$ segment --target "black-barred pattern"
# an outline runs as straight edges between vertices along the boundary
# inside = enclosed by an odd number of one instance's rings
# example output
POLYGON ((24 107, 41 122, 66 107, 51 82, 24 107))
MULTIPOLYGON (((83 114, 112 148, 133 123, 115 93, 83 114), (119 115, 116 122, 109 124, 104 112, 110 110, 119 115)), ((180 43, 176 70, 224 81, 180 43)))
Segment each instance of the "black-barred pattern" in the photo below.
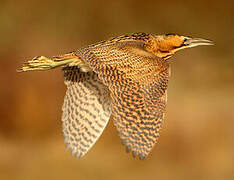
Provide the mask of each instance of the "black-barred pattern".
POLYGON ((65 80, 65 84, 67 85, 67 90, 66 95, 64 100, 62 120, 63 122, 63 130, 66 144, 68 148, 71 148, 73 155, 74 153, 77 157, 81 157, 91 148, 102 133, 110 117, 110 99, 107 87, 101 83, 98 78, 96 73, 92 72, 85 73, 80 71, 78 67, 66 67, 63 68, 65 80))
POLYGON ((176 34, 157 35, 142 33, 134 33, 110 38, 109 40, 96 43, 66 54, 61 55, 48 58, 41 56, 36 57, 26 63, 23 67, 19 69, 19 72, 39 70, 46 70, 62 66, 64 71, 65 83, 68 89, 65 98, 63 108, 63 129, 67 145, 77 157, 81 157, 89 150, 99 137, 104 129, 109 119, 110 115, 112 116, 119 135, 128 152, 132 150, 133 156, 139 156, 142 160, 147 156, 157 141, 164 117, 167 98, 167 91, 170 72, 170 68, 168 59, 176 52, 183 49, 203 45, 212 45, 211 41, 199 38, 194 38, 176 35, 176 34))
POLYGON ((114 123, 121 138, 123 144, 127 146, 127 151, 131 150, 134 156, 140 155, 139 156, 142 160, 147 156, 157 141, 163 118, 165 112, 166 100, 166 92, 169 76, 169 66, 168 62, 145 50, 144 46, 143 37, 149 37, 145 34, 136 40, 133 35, 119 38, 113 38, 112 41, 104 42, 83 48, 75 52, 77 56, 78 56, 88 64, 94 72, 96 72, 104 84, 108 86, 111 93, 112 106, 112 112, 114 123))

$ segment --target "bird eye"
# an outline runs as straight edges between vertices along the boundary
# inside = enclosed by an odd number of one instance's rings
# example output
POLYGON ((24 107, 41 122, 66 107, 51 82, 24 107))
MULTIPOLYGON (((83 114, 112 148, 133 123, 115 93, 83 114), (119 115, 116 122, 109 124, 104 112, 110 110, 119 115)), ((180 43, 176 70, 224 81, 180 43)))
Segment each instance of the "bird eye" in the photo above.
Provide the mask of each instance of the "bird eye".
POLYGON ((185 38, 184 37, 183 44, 184 45, 188 45, 188 43, 186 41, 189 39, 185 38))

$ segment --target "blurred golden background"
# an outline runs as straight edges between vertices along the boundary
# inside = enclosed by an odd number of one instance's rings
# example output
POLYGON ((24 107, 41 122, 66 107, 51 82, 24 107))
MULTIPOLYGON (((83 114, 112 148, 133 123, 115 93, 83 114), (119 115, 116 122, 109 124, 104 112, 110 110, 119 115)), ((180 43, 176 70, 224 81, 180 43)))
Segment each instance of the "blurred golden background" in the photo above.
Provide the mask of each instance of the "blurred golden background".
POLYGON ((234 71, 234 20, 233 1, 203 0, 191 1, 146 1, 135 0, 94 1, 88 0, 84 1, 13 0, 0 0, 0 179, 4 180, 71 179, 79 179, 83 180, 94 179, 102 180, 109 179, 117 180, 122 179, 173 179, 177 180, 190 179, 210 179, 214 180, 227 179, 234 179, 234 71), (61 117, 61 108, 66 89, 60 69, 43 72, 16 73, 16 69, 25 61, 35 56, 40 55, 50 56, 69 52, 82 46, 106 39, 110 37, 131 32, 145 32, 157 34, 174 33, 195 37, 210 39, 215 42, 215 47, 207 46, 181 51, 172 58, 172 75, 169 86, 167 113, 159 141, 146 161, 135 160, 130 155, 125 153, 125 149, 121 144, 112 122, 108 126, 99 140, 83 159, 77 159, 71 156, 69 151, 65 150, 63 139, 61 117))

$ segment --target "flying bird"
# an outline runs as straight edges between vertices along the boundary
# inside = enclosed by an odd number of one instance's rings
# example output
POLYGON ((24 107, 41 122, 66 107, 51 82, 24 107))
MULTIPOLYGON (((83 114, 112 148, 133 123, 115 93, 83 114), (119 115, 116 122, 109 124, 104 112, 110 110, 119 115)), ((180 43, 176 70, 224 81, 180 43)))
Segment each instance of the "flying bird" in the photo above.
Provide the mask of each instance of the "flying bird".
POLYGON ((167 100, 167 91, 170 74, 170 62, 169 58, 176 52, 182 49, 203 45, 212 45, 212 41, 199 38, 195 38, 187 37, 175 34, 157 35, 142 33, 133 33, 125 35, 114 37, 107 40, 83 47, 75 51, 65 54, 49 58, 42 56, 38 56, 27 62, 18 71, 22 72, 40 70, 48 70, 61 66, 67 88, 62 111, 63 132, 66 145, 71 150, 72 154, 81 157, 85 155, 98 139, 102 133, 110 119, 112 119, 122 142, 126 147, 127 152, 131 151, 134 157, 139 156, 140 159, 145 159, 157 142, 164 117, 167 100))

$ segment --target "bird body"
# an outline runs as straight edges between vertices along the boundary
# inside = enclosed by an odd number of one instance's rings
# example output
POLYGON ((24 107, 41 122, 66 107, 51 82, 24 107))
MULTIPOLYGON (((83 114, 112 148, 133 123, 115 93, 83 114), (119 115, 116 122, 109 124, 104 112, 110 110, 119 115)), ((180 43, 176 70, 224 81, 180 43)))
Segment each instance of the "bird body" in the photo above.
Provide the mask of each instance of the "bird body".
POLYGON ((173 34, 161 35, 157 36, 144 33, 135 33, 126 35, 115 37, 108 40, 84 47, 70 53, 50 58, 39 56, 28 62, 19 71, 42 70, 46 70, 61 66, 63 70, 67 90, 64 101, 62 118, 65 141, 67 145, 77 157, 82 157, 95 143, 102 133, 110 118, 112 118, 122 142, 126 147, 127 151, 132 151, 133 156, 139 156, 141 160, 146 158, 158 140, 159 134, 164 117, 167 99, 167 90, 170 73, 170 66, 169 59, 177 50, 199 45, 210 45, 211 41, 202 39, 185 37, 173 34))

